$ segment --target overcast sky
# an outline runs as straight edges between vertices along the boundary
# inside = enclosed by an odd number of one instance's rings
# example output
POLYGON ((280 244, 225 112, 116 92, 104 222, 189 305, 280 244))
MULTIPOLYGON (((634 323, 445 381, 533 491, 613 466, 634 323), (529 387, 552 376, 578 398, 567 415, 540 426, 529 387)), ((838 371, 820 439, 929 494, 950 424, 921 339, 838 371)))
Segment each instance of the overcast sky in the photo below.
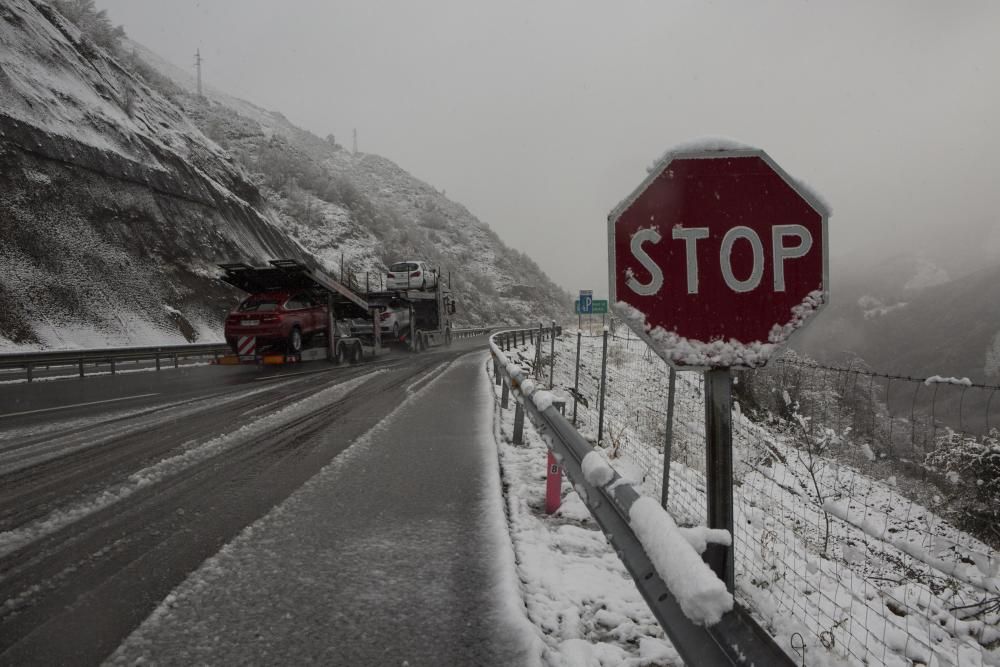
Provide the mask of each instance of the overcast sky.
POLYGON ((645 169, 670 145, 703 135, 725 135, 763 148, 789 172, 821 192, 832 206, 833 290, 848 258, 869 263, 896 250, 1000 259, 1000 2, 643 2, 560 0, 445 1, 213 0, 97 0, 131 36, 180 66, 192 66, 196 47, 202 50, 206 83, 270 109, 323 136, 331 132, 347 147, 357 127, 360 149, 387 157, 468 207, 511 245, 527 252, 563 287, 606 293, 606 215, 645 177, 645 169))

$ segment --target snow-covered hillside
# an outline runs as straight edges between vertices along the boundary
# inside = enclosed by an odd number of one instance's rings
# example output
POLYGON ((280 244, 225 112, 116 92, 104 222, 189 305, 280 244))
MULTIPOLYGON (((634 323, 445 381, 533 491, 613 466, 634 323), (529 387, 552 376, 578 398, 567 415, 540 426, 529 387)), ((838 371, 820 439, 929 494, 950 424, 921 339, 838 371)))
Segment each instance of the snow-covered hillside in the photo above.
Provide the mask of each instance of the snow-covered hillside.
POLYGON ((330 137, 321 138, 296 126, 278 112, 272 112, 207 86, 202 97, 197 97, 194 77, 134 41, 127 46, 166 79, 171 98, 208 134, 225 146, 249 171, 265 170, 263 189, 294 238, 332 269, 339 269, 341 260, 359 272, 380 273, 388 263, 404 257, 428 259, 452 274, 456 294, 470 322, 529 321, 560 316, 572 298, 552 282, 529 257, 506 246, 492 230, 460 204, 447 198, 442 191, 416 178, 386 157, 346 150, 330 137), (259 164, 263 158, 271 163, 270 169, 259 164))
POLYGON ((281 116, 228 97, 201 99, 171 81, 169 68, 159 60, 147 65, 139 48, 108 55, 42 0, 5 0, 0 11, 0 349, 164 343, 221 339, 221 318, 237 297, 233 290, 216 279, 216 263, 290 257, 321 265, 335 274, 343 262, 350 270, 380 272, 396 252, 416 253, 454 272, 461 317, 475 323, 550 312, 567 299, 536 267, 517 267, 518 255, 461 207, 380 157, 349 154, 338 146, 297 129, 281 116), (337 187, 320 189, 301 172, 302 164, 337 187), (428 226, 419 224, 429 207, 443 212, 428 226), (515 282, 532 287, 526 292, 510 291, 515 282))

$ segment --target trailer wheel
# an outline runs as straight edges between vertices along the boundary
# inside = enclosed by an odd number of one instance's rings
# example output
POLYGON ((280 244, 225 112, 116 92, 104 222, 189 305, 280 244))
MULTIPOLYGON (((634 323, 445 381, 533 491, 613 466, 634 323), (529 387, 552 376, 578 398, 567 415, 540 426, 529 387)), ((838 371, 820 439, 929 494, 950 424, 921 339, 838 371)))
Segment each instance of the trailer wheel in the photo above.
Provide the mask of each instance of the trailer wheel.
POLYGON ((361 361, 363 355, 363 351, 360 345, 356 343, 351 346, 350 359, 350 364, 355 364, 361 361))
POLYGON ((300 353, 303 347, 303 340, 301 331, 298 326, 292 328, 292 330, 289 336, 287 344, 288 352, 295 354, 300 353))
POLYGON ((334 360, 336 365, 343 365, 347 360, 347 356, 344 344, 343 343, 339 343, 336 348, 334 360))

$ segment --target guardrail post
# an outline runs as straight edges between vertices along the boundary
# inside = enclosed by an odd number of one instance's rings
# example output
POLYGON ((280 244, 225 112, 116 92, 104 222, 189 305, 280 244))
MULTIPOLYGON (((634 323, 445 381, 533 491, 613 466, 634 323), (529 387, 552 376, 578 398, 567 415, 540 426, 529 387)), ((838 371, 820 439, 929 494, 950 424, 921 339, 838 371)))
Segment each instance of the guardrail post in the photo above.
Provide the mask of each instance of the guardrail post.
POLYGON ((518 445, 524 444, 523 442, 524 409, 520 401, 515 401, 515 411, 513 437, 513 444, 518 445))
POLYGON ((604 330, 603 336, 601 374, 599 402, 598 444, 600 445, 603 441, 603 428, 605 409, 606 377, 608 337, 608 332, 604 330))
POLYGON ((676 370, 670 366, 668 380, 668 400, 665 430, 664 457, 664 464, 661 489, 661 505, 666 510, 668 505, 669 491, 670 461, 671 463, 673 433, 672 430, 675 396, 676 370))
POLYGON ((174 367, 175 369, 179 368, 179 364, 178 357, 177 353, 172 354, 174 367))
POLYGON ((112 375, 116 375, 116 362, 114 358, 109 358, 110 366, 110 371, 112 375))
POLYGON ((550 332, 550 362, 549 385, 550 389, 554 387, 554 365, 555 357, 554 353, 555 337, 555 323, 553 319, 551 323, 552 326, 550 332))
POLYGON ((505 382, 501 381, 502 388, 501 397, 501 409, 507 409, 509 406, 509 385, 505 382))
POLYGON ((160 353, 156 353, 155 360, 156 371, 160 371, 161 369, 161 360, 160 353))
POLYGON ((31 382, 33 379, 33 364, 29 363, 25 365, 26 373, 27 382, 31 382))
POLYGON ((580 361, 581 341, 582 333, 578 328, 577 337, 575 369, 574 390, 574 401, 572 423, 575 427, 577 419, 577 407, 579 391, 579 379, 580 361))
POLYGON ((495 355, 493 358, 493 362, 495 377, 495 382, 498 386, 502 384, 501 372, 499 365, 498 360, 495 355))
POLYGON ((84 361, 84 360, 81 356, 78 363, 79 377, 82 378, 85 376, 84 361))

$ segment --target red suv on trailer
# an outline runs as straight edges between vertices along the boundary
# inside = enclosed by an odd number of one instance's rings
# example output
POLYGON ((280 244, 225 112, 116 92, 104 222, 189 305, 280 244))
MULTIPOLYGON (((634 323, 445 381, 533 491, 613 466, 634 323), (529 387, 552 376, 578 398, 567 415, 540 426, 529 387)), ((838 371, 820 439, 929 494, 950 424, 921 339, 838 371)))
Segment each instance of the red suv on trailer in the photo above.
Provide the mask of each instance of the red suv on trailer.
POLYGON ((245 299, 228 315, 225 325, 225 341, 236 351, 239 337, 252 336, 257 338, 257 347, 283 345, 290 354, 302 351, 304 341, 327 328, 327 307, 307 292, 270 291, 252 295, 245 299))

